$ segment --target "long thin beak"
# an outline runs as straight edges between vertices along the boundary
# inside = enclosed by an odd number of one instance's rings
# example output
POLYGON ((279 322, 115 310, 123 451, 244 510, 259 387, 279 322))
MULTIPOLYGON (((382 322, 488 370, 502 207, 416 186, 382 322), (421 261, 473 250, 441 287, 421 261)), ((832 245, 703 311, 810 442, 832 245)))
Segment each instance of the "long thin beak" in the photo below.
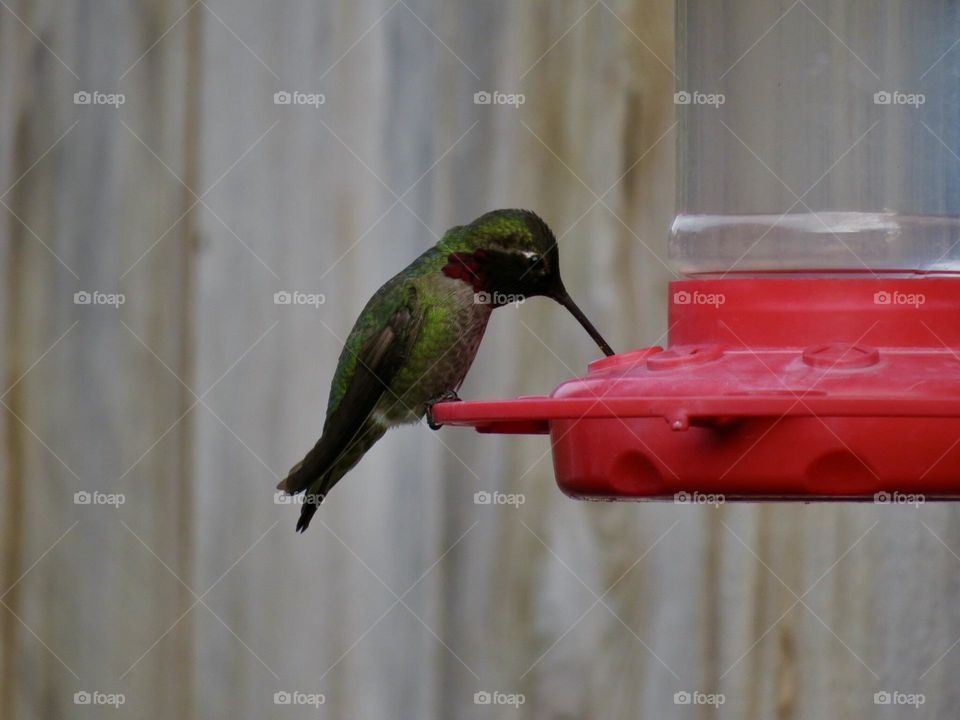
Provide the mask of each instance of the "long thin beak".
POLYGON ((566 308, 579 322, 597 344, 604 354, 608 356, 614 355, 615 353, 599 332, 569 295, 564 288, 554 296, 555 300, 566 308))

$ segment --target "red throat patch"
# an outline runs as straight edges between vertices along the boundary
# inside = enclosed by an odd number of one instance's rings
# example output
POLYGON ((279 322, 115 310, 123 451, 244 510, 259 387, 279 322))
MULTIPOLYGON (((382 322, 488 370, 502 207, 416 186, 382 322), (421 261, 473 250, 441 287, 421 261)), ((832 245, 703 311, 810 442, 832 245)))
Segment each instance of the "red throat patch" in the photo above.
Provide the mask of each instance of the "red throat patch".
POLYGON ((481 292, 484 288, 482 263, 487 254, 482 250, 478 250, 473 253, 467 252, 453 252, 448 255, 447 263, 442 269, 443 274, 448 277, 460 280, 467 284, 472 286, 475 292, 481 292))

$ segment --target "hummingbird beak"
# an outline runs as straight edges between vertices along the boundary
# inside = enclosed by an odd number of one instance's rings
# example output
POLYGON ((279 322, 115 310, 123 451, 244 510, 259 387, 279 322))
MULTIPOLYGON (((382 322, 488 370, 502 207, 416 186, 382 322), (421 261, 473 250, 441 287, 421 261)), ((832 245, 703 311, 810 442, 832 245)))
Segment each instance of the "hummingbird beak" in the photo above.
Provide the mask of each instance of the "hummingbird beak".
POLYGON ((615 353, 599 332, 569 295, 563 286, 552 296, 556 301, 567 309, 579 322, 597 344, 604 354, 608 356, 614 355, 615 353))

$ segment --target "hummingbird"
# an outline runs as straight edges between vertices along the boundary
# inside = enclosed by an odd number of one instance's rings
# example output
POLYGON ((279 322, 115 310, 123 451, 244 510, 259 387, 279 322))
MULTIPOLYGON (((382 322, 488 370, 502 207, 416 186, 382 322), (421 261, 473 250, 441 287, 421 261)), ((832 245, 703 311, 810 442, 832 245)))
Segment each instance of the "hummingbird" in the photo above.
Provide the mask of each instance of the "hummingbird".
POLYGON ((561 279, 557 241, 547 224, 532 210, 502 209, 486 213, 469 224, 450 228, 438 242, 388 281, 367 302, 346 340, 334 373, 321 438, 277 487, 291 495, 305 493, 296 531, 304 532, 330 490, 392 426, 419 422, 426 414, 430 427, 437 430, 431 411, 435 402, 460 399, 456 395, 474 359, 493 309, 537 295, 551 298, 569 310, 607 356, 615 353, 569 295, 561 279))

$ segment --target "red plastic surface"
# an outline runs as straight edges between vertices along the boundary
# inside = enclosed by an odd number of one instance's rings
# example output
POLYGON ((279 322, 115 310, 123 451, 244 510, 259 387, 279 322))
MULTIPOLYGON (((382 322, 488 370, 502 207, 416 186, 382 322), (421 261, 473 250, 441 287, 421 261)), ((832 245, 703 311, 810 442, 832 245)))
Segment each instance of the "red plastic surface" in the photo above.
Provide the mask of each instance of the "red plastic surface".
POLYGON ((679 281, 671 284, 670 333, 668 348, 643 348, 592 362, 586 375, 563 382, 549 397, 437 404, 433 418, 448 425, 473 425, 481 432, 550 433, 557 484, 571 496, 601 499, 671 497, 681 492, 749 499, 871 498, 881 491, 960 499, 960 278, 897 279, 795 278, 679 281))

